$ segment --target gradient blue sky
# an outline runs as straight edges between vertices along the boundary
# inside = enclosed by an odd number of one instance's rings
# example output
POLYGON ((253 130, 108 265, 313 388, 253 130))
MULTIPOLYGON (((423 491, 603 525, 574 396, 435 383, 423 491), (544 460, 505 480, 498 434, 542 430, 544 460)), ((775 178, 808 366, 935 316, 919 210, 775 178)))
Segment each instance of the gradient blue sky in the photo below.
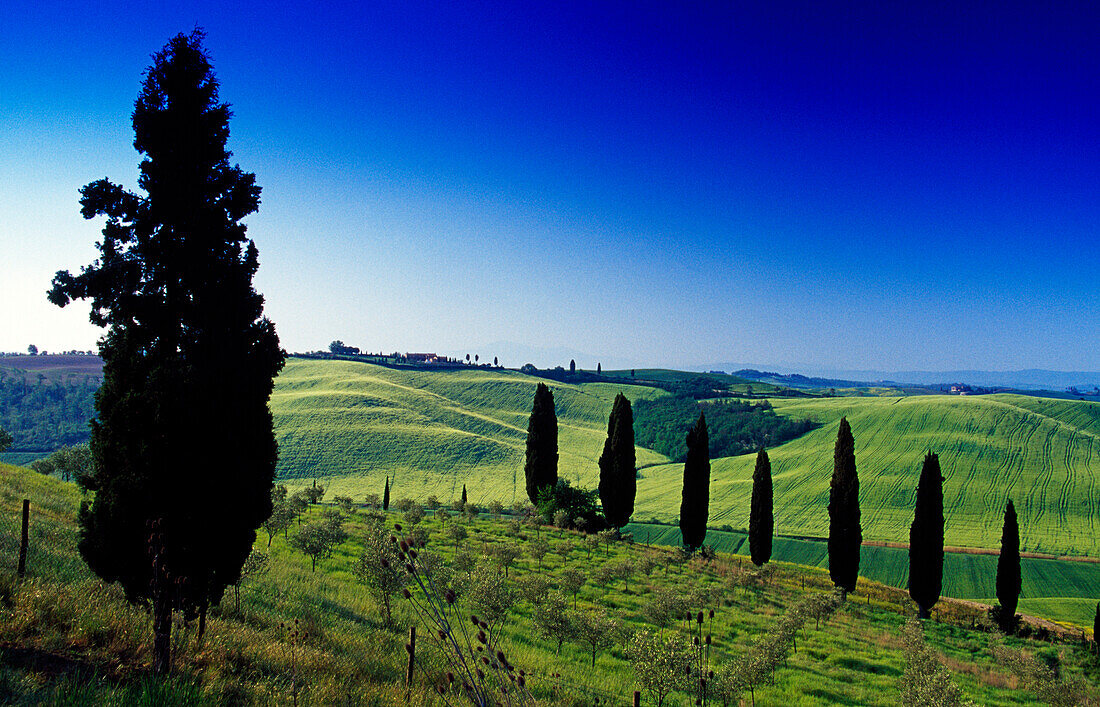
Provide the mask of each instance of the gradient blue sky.
POLYGON ((138 163, 128 118, 150 55, 172 35, 202 25, 226 101, 234 105, 231 149, 264 189, 261 210, 247 221, 262 256, 257 284, 288 350, 322 349, 334 337, 370 350, 468 350, 492 358, 491 341, 574 349, 605 359, 678 366, 725 361, 875 369, 1100 369, 1100 238, 1100 15, 995 3, 889 8, 878 2, 842 12, 806 5, 670 3, 433 3, 404 1, 374 3, 5 2, 0 38, 0 350, 92 348, 98 335, 82 302, 60 311, 44 301, 52 273, 91 262, 100 224, 78 216, 78 187, 103 175, 133 187, 138 163))

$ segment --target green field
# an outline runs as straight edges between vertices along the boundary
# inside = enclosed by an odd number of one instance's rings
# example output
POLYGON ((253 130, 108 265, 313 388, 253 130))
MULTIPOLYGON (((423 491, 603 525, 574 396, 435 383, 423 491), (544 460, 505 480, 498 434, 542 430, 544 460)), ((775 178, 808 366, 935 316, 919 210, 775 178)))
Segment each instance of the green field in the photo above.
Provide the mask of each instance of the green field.
MULTIPOLYGON (((477 503, 499 500, 509 503, 524 496, 523 468, 527 423, 538 378, 500 369, 409 370, 354 362, 290 359, 279 377, 271 403, 280 449, 278 475, 286 481, 320 479, 331 491, 359 497, 368 493, 381 493, 387 476, 394 478, 393 497, 425 498, 433 493, 446 502, 458 497, 466 483, 470 501, 477 503)), ((565 384, 547 381, 554 393, 559 425, 559 476, 587 487, 594 486, 599 475, 596 461, 601 453, 613 399, 620 390, 633 400, 665 394, 649 387, 601 383, 565 384)), ((638 463, 643 466, 668 461, 661 454, 638 448, 638 463)))
MULTIPOLYGON (((874 398, 772 399, 778 413, 815 420, 823 426, 770 452, 774 477, 776 531, 784 534, 823 537, 828 531, 827 503, 833 448, 840 417, 848 416, 855 438, 864 539, 906 542, 912 517, 914 490, 925 450, 938 452, 946 481, 944 485, 947 545, 998 548, 1006 499, 1013 498, 1019 513, 1022 545, 1028 551, 1096 557, 1100 554, 1100 533, 1096 527, 1100 508, 1100 404, 1006 395, 969 397, 937 396, 874 398)), ((746 526, 754 455, 713 460, 710 523, 741 528, 746 526)), ((637 519, 675 520, 680 500, 681 465, 670 464, 645 469, 638 487, 637 519)))
MULTIPOLYGON (((350 571, 362 553, 366 518, 361 510, 344 516, 348 539, 311 571, 311 562, 278 534, 270 545, 262 532, 255 549, 268 554, 270 571, 243 584, 238 608, 231 589, 210 616, 205 639, 197 640, 194 624, 175 623, 173 676, 158 679, 150 674, 151 623, 146 609, 126 603, 119 588, 94 578, 76 553, 76 515, 81 496, 73 485, 0 463, 0 703, 116 705, 326 704, 415 705, 440 704, 431 692, 446 668, 433 658, 434 628, 400 598, 395 606, 395 626, 382 623, 378 599, 350 571), (33 509, 27 579, 15 581, 13 564, 22 498, 30 498, 33 509), (418 662, 409 696, 404 690, 405 642, 409 626, 418 626, 418 662), (288 636, 292 624, 306 633, 300 640, 288 636)), ((654 628, 649 610, 660 593, 687 598, 691 609, 716 611, 704 628, 714 638, 709 660, 714 669, 756 652, 755 641, 776 627, 786 612, 812 594, 831 591, 827 575, 819 569, 780 564, 766 582, 755 581, 728 555, 708 563, 697 557, 681 565, 668 550, 616 542, 590 551, 577 532, 546 528, 537 531, 551 550, 539 564, 528 553, 536 531, 527 525, 512 529, 506 519, 452 517, 447 526, 463 525, 470 535, 460 546, 486 564, 494 547, 515 546, 520 555, 506 573, 495 568, 506 589, 513 591, 540 576, 556 586, 566 568, 579 570, 586 579, 577 597, 578 612, 601 606, 617 623, 615 643, 598 651, 594 667, 585 646, 571 639, 561 646, 535 632, 532 622, 535 599, 518 597, 495 635, 512 663, 524 670, 537 704, 552 707, 626 703, 639 684, 626 650, 631 632, 654 628), (624 563, 632 569, 630 578, 598 579, 599 568, 624 563), (639 569, 644 557, 657 562, 652 572, 639 569)), ((754 698, 759 705, 897 705, 899 679, 907 665, 899 632, 913 609, 903 593, 862 580, 850 600, 819 624, 808 620, 796 637, 797 649, 777 665, 773 678, 757 686, 754 698)), ((1037 697, 989 654, 990 635, 969 628, 981 613, 944 601, 925 627, 926 638, 966 697, 978 705, 1039 705, 1037 697)), ((1087 681, 1081 699, 1094 699, 1098 666, 1089 649, 1074 640, 1058 643, 1011 638, 1009 647, 1058 661, 1063 678, 1087 681)), ((431 515, 419 522, 430 538, 424 551, 451 566, 459 545, 442 531, 441 518, 431 515)), ((457 612, 466 617, 472 610, 463 594, 464 573, 455 568, 452 581, 460 590, 457 612)), ((668 707, 693 705, 693 697, 677 690, 664 703, 668 707)), ((693 632, 676 621, 661 631, 689 640, 693 632)), ((389 513, 386 524, 408 523, 399 513, 389 513)), ((306 524, 321 514, 315 506, 304 514, 306 524)), ((573 606, 567 601, 565 615, 573 620, 573 606)), ((642 704, 657 704, 647 693, 642 704)))
MULTIPOLYGON (((853 426, 861 485, 862 521, 865 539, 906 542, 912 517, 913 490, 925 450, 937 451, 944 471, 947 545, 994 548, 999 545, 1004 502, 1011 496, 1019 511, 1022 545, 1026 551, 1096 557, 1100 554, 1100 488, 1100 404, 1009 395, 771 399, 778 413, 820 422, 822 427, 770 451, 775 481, 776 532, 797 536, 822 537, 827 534, 827 499, 834 441, 840 416, 846 415, 853 426)), ((408 370, 353 362, 291 360, 279 378, 272 402, 280 448, 279 476, 292 482, 320 478, 334 491, 354 495, 380 492, 386 476, 395 477, 395 497, 453 499, 465 483, 474 502, 522 498, 522 468, 527 419, 537 378, 500 369, 408 370)), ((593 488, 612 398, 621 389, 634 399, 664 394, 654 388, 600 383, 573 385, 552 382, 560 424, 560 477, 593 488)), ((635 520, 675 521, 679 511, 682 467, 649 450, 638 449, 640 472, 635 520)), ((713 460, 710 523, 745 528, 753 455, 713 460)))

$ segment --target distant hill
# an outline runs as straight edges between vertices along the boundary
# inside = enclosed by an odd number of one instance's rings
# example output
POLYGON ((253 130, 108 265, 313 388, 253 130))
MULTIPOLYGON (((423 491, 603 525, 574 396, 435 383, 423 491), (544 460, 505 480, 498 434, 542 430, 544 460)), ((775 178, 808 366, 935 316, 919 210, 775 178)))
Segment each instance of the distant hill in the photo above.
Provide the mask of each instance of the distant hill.
MULTIPOLYGON (((280 449, 278 476, 290 480, 324 479, 334 493, 381 493, 387 476, 394 478, 393 495, 423 498, 433 493, 446 502, 458 497, 465 483, 471 500, 480 504, 496 499, 509 503, 525 496, 523 470, 527 424, 536 385, 545 381, 554 392, 559 422, 559 477, 593 488, 598 476, 597 460, 606 436, 607 419, 615 396, 621 390, 634 400, 666 394, 656 388, 610 383, 563 384, 507 370, 470 368, 439 370, 396 369, 349 361, 316 361, 291 358, 280 375, 271 402, 280 449)), ((657 453, 638 448, 638 463, 644 465, 668 461, 657 453)))
POLYGON ((1100 371, 1056 371, 1040 369, 1025 369, 1013 371, 959 370, 935 371, 910 371, 822 369, 806 366, 796 370, 788 366, 753 366, 737 363, 721 363, 695 367, 701 370, 724 370, 750 378, 764 380, 782 380, 784 385, 812 387, 861 387, 885 385, 898 386, 937 386, 961 383, 976 387, 1005 389, 1065 391, 1068 387, 1075 387, 1083 391, 1090 391, 1100 386, 1100 371))

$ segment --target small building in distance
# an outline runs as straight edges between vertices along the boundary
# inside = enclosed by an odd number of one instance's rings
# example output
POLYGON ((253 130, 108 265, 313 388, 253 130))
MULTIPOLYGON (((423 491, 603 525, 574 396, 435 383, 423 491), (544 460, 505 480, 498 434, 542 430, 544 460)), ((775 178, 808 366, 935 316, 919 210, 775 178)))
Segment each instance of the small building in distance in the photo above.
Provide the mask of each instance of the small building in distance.
POLYGON ((434 353, 405 353, 405 359, 411 363, 421 363, 432 364, 447 363, 448 361, 446 357, 441 357, 434 353))

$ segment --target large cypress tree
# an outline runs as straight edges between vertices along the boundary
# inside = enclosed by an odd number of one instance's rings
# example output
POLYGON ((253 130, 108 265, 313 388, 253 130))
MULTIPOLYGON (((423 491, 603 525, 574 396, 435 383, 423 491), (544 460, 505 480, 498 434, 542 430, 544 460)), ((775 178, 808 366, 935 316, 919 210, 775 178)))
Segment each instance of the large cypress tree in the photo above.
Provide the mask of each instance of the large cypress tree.
POLYGON ((600 470, 599 493, 605 516, 610 526, 620 528, 627 524, 633 512, 636 494, 636 453, 634 439, 633 417, 631 402, 620 392, 615 398, 608 422, 608 431, 602 453, 598 461, 600 470))
POLYGON ((828 550, 831 580, 845 594, 854 590, 857 582, 862 538, 858 497, 859 484, 856 470, 854 450, 854 439, 847 418, 841 419, 834 451, 834 469, 831 481, 828 510, 830 518, 830 532, 828 542, 828 550))
POLYGON ((708 433, 704 414, 702 412, 697 422, 688 433, 686 440, 687 453, 685 461, 680 516, 680 525, 683 543, 687 548, 696 549, 703 545, 706 534, 706 525, 709 514, 709 492, 710 470, 708 433))
POLYGON ((1006 633, 1011 633, 1015 626, 1015 614, 1021 589, 1021 573, 1018 520, 1013 502, 1008 500, 1005 511, 1000 554, 998 559, 996 581, 996 595, 1000 604, 1000 621, 1002 630, 1006 633))
POLYGON ((753 476, 753 483, 750 507, 749 532, 749 540, 751 560, 757 567, 765 564, 771 559, 774 527, 773 508, 773 489, 770 460, 765 449, 761 448, 758 453, 753 476))
POLYGON ((930 610, 939 600, 942 588, 944 553, 943 479, 937 455, 930 452, 925 457, 916 492, 914 519, 910 529, 909 566, 909 576, 908 583, 910 596, 917 605, 920 618, 930 618, 930 610))
POLYGON ((526 444, 525 473, 527 495, 533 504, 537 504, 539 491, 545 487, 553 488, 557 485, 558 443, 557 421, 553 393, 545 384, 540 382, 537 386, 529 419, 526 444))
POLYGON ((388 511, 390 503, 390 480, 388 476, 386 478, 382 502, 383 511, 388 511))
POLYGON ((131 601, 154 600, 154 670, 170 670, 170 629, 173 610, 200 616, 200 633, 209 603, 218 603, 227 585, 237 582, 260 525, 272 512, 271 492, 277 454, 268 399, 284 359, 273 324, 263 316, 263 298, 251 286, 259 255, 241 220, 258 209, 260 190, 253 175, 228 162, 229 106, 219 100, 219 85, 202 44, 202 31, 174 36, 152 60, 133 111, 134 146, 142 155, 138 185, 145 194, 130 192, 104 178, 81 189, 81 214, 87 219, 106 216, 97 260, 75 276, 64 270, 56 274, 48 299, 61 307, 76 299, 92 300, 91 321, 107 330, 99 345, 104 367, 90 443, 97 474, 86 484, 93 495, 80 513, 80 552, 92 570, 107 581, 120 583, 131 601))

